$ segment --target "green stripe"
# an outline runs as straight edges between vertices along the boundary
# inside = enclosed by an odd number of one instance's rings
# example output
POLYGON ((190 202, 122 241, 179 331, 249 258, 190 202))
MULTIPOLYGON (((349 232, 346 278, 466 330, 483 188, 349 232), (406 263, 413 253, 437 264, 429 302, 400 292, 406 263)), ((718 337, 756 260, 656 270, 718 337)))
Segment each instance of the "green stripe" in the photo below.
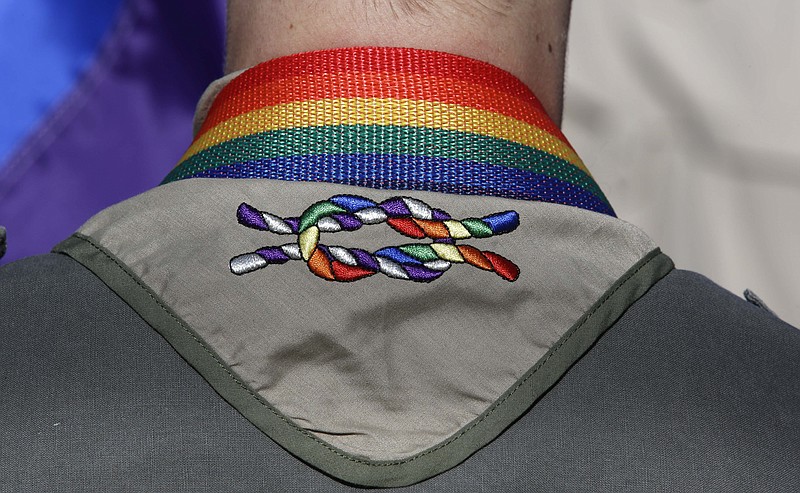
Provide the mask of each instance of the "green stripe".
POLYGON ((476 218, 467 218, 461 221, 462 224, 473 237, 478 238, 484 238, 491 237, 493 233, 490 227, 485 223, 481 220, 476 218))
POLYGON ((338 213, 343 213, 347 210, 337 206, 329 201, 322 201, 314 204, 304 212, 299 221, 298 228, 298 232, 302 233, 311 226, 316 224, 322 218, 338 213))
POLYGON ((426 244, 406 244, 398 247, 402 252, 422 262, 428 262, 438 260, 438 256, 431 246, 426 244))
POLYGON ((165 178, 164 183, 182 179, 212 168, 257 160, 299 155, 340 154, 384 154, 424 156, 485 163, 516 168, 546 175, 585 189, 605 201, 604 195, 592 178, 580 169, 567 161, 539 149, 507 140, 470 133, 429 128, 367 125, 329 126, 296 128, 258 133, 230 140, 201 151, 182 162, 165 178))

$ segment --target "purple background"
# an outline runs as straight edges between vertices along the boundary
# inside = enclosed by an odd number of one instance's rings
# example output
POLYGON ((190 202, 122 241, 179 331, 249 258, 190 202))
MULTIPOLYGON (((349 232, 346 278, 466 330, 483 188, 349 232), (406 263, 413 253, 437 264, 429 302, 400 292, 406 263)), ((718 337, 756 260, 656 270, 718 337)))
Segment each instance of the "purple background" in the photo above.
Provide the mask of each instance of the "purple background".
POLYGON ((22 257, 46 252, 77 229, 81 224, 101 209, 156 186, 176 163, 191 141, 191 120, 196 102, 208 83, 222 75, 224 36, 224 2, 220 0, 126 0, 86 69, 66 95, 57 102, 15 148, 0 168, 0 224, 8 229, 8 252, 0 262, 5 263, 22 257))

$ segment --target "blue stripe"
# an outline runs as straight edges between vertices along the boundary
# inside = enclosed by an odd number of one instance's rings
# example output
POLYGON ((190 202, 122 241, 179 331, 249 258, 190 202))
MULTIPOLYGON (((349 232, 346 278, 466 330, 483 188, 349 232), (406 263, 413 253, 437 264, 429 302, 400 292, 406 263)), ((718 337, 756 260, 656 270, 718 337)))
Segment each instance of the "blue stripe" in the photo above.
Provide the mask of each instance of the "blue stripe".
POLYGON ((190 177, 215 178, 256 178, 295 181, 311 181, 335 183, 379 189, 413 190, 470 195, 485 195, 522 200, 533 200, 568 205, 614 216, 614 212, 610 205, 584 189, 558 179, 520 169, 481 163, 423 156, 375 154, 344 154, 280 157, 227 165, 198 172, 190 177))
POLYGON ((495 214, 481 218, 484 223, 488 224, 494 234, 502 234, 510 232, 519 227, 519 215, 514 211, 507 211, 501 213, 495 214))
POLYGON ((374 207, 378 204, 362 197, 345 195, 339 195, 329 199, 329 201, 351 213, 358 211, 365 208, 374 207))
POLYGON ((386 247, 375 252, 376 256, 384 257, 404 265, 422 265, 422 262, 407 254, 395 247, 386 247))

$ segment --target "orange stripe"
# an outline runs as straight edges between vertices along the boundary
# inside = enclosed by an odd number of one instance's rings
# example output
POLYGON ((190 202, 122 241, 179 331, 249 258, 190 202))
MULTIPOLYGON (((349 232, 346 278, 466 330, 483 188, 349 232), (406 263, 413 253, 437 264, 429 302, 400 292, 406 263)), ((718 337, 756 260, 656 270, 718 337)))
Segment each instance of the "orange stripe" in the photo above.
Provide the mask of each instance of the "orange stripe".
POLYGON ((536 126, 566 142, 564 135, 545 113, 507 93, 471 82, 435 76, 417 76, 406 84, 396 79, 404 74, 384 72, 351 73, 302 76, 269 81, 250 87, 247 93, 228 98, 220 94, 208 115, 197 137, 223 122, 235 117, 261 108, 293 102, 340 98, 384 98, 432 101, 469 107, 498 113, 536 126))
POLYGON ((541 104, 535 96, 518 78, 507 72, 488 63, 448 53, 406 48, 376 47, 351 47, 302 53, 278 58, 258 65, 246 71, 229 83, 222 91, 242 92, 266 80, 274 80, 299 76, 308 77, 327 74, 365 72, 381 72, 402 73, 409 77, 426 76, 442 77, 468 81, 473 81, 478 84, 486 83, 522 100, 543 111, 541 104))
POLYGON ((414 222, 421 227, 427 236, 433 239, 449 238, 450 236, 449 231, 442 222, 436 221, 413 218, 414 222))
POLYGON ((335 278, 332 270, 332 266, 330 262, 318 247, 308 260, 308 268, 314 273, 319 276, 329 280, 335 280, 335 278))
POLYGON ((466 261, 467 263, 485 270, 492 270, 492 265, 487 258, 483 255, 481 251, 474 247, 467 245, 458 245, 457 248, 466 261))

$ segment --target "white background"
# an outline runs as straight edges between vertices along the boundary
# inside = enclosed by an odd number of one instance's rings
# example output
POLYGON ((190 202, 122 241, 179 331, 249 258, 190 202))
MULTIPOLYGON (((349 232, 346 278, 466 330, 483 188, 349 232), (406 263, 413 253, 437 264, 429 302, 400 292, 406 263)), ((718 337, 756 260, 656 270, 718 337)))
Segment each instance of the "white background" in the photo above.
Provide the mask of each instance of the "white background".
POLYGON ((564 131, 605 192, 620 217, 643 228, 681 268, 698 271, 740 296, 745 288, 753 289, 782 319, 800 327, 800 0, 673 0, 668 2, 608 1, 574 1, 568 59, 564 131))

